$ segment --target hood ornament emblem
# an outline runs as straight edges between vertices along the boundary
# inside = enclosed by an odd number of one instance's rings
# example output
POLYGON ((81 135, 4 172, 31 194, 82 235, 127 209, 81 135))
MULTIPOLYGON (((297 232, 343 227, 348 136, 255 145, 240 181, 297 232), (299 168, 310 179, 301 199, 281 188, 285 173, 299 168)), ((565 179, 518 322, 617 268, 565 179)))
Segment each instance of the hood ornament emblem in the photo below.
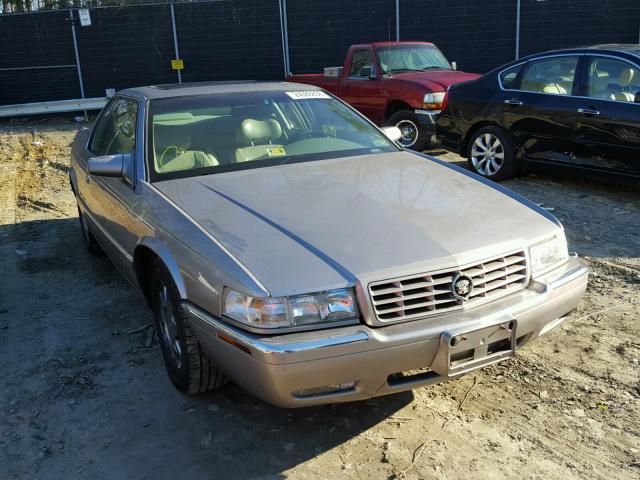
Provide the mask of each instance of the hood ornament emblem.
POLYGON ((454 297, 460 301, 464 301, 468 300, 473 290, 473 280, 468 275, 458 274, 453 278, 451 286, 451 290, 454 297))

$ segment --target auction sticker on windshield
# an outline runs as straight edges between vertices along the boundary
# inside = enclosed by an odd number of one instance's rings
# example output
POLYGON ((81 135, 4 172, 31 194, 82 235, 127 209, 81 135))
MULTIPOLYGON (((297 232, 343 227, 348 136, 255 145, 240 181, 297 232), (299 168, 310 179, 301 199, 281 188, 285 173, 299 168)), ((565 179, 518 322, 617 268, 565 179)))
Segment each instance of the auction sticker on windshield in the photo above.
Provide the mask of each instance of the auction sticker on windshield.
POLYGON ((318 99, 328 99, 331 97, 325 93, 321 91, 294 91, 292 92, 285 92, 289 97, 295 100, 318 99))

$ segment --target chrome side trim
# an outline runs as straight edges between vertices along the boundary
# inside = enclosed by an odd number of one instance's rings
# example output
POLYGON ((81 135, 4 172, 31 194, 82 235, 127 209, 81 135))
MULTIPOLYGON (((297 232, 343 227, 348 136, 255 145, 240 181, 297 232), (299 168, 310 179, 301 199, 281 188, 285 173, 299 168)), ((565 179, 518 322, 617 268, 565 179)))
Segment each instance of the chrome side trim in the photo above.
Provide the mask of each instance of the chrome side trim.
POLYGON ((213 236, 197 222, 191 216, 168 197, 164 194, 151 183, 144 181, 145 185, 156 193, 179 212, 208 238, 212 241, 230 258, 239 266, 256 285, 268 295, 270 296, 270 293, 266 287, 247 267, 213 236))
POLYGON ((85 214, 90 218, 93 223, 100 231, 118 250, 129 262, 133 262, 133 256, 128 253, 120 243, 116 241, 114 237, 108 233, 104 227, 96 220, 95 216, 91 213, 82 200, 80 200, 83 206, 83 214, 85 214))
POLYGON ((209 326, 223 333, 253 351, 257 351, 264 354, 276 354, 297 353, 320 349, 328 347, 340 346, 369 340, 369 335, 365 332, 360 330, 350 333, 299 341, 287 341, 287 336, 282 336, 277 339, 282 341, 270 342, 264 341, 244 333, 234 328, 192 304, 185 302, 182 307, 188 314, 209 326))
POLYGON ((572 282, 588 274, 588 268, 580 263, 559 277, 548 284, 548 289, 554 290, 562 287, 567 284, 572 282))

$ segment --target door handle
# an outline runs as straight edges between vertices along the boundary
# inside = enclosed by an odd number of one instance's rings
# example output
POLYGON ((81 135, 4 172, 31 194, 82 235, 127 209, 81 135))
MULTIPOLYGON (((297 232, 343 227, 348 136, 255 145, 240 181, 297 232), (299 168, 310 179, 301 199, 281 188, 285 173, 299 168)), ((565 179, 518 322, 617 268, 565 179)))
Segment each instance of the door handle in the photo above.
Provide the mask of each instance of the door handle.
POLYGON ((523 103, 523 102, 517 99, 508 99, 504 101, 505 104, 514 105, 522 105, 523 103))
POLYGON ((588 115, 598 115, 601 113, 597 110, 588 108, 579 108, 577 111, 580 113, 588 115))

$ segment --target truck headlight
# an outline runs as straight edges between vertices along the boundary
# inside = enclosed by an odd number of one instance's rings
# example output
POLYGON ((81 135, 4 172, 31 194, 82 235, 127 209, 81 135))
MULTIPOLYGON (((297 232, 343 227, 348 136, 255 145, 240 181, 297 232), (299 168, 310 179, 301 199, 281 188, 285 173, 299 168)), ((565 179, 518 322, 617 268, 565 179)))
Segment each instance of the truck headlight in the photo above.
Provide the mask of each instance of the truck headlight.
POLYGON ((531 271, 533 276, 542 274, 566 260, 568 257, 567 245, 565 235, 563 233, 550 238, 530 247, 529 251, 530 255, 531 271))
POLYGON ((428 93, 424 95, 423 102, 423 109, 432 110, 441 110, 443 101, 445 96, 445 92, 436 92, 432 93, 428 93))
POLYGON ((231 319, 251 327, 263 329, 271 329, 299 327, 352 321, 357 324, 358 319, 358 312, 355 295, 352 289, 344 289, 286 297, 254 297, 226 288, 224 292, 223 307, 223 314, 231 319))

